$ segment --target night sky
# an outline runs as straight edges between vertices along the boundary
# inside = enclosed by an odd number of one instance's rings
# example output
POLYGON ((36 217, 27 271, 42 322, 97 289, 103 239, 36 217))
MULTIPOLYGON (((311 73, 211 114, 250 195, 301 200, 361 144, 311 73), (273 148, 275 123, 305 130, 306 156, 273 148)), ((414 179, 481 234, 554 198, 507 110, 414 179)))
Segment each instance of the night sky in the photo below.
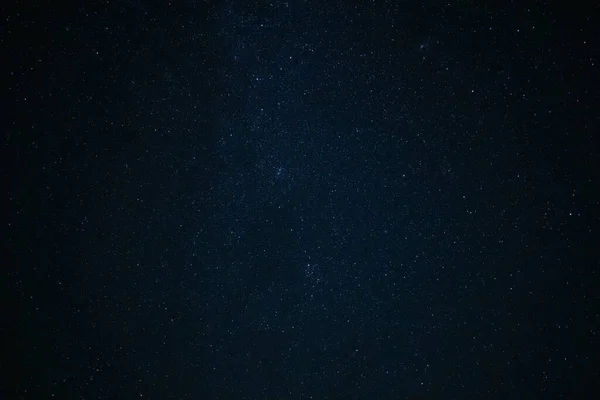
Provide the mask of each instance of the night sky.
POLYGON ((444 399, 595 399, 600 390, 600 74, 600 31, 596 15, 600 9, 554 8, 546 2, 505 2, 503 8, 478 2, 354 1, 156 2, 130 1, 1 5, 3 172, 7 198, 2 274, 0 279, 2 399, 444 399))

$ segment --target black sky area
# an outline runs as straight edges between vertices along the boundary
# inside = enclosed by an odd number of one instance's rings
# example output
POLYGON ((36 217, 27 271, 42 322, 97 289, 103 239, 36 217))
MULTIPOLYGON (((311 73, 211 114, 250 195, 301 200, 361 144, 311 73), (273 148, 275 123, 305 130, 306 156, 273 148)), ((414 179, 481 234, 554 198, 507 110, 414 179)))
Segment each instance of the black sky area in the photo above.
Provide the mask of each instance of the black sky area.
POLYGON ((600 390, 600 74, 600 7, 546 2, 288 1, 149 2, 136 1, 12 2, 0 5, 0 59, 6 221, 0 283, 1 399, 596 399, 600 390))

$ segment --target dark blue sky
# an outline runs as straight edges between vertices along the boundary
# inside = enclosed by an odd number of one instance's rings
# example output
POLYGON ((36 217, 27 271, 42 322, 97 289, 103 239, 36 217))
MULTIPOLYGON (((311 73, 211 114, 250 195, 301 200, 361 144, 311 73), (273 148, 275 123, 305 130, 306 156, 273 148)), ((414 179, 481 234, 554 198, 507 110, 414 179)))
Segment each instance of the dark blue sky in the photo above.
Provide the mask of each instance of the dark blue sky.
POLYGON ((4 53, 6 178, 8 198, 4 277, 1 290, 7 310, 2 328, 7 382, 0 391, 5 398, 194 399, 458 399, 593 398, 600 381, 597 354, 600 344, 598 235, 600 212, 600 171, 598 74, 599 34, 591 9, 560 10, 545 4, 474 5, 469 2, 290 2, 123 2, 4 8, 0 42, 4 53))

